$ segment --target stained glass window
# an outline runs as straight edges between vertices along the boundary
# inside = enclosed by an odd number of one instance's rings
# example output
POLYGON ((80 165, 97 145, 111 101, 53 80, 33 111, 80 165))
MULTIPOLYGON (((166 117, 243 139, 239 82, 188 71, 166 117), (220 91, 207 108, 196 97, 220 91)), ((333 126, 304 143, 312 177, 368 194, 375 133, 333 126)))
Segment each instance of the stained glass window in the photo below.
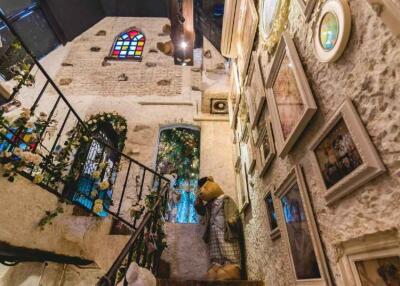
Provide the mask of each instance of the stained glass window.
POLYGON ((144 34, 137 30, 133 29, 122 33, 118 36, 117 36, 112 49, 110 57, 118 59, 130 59, 141 60, 144 48, 145 42, 145 38, 144 34))

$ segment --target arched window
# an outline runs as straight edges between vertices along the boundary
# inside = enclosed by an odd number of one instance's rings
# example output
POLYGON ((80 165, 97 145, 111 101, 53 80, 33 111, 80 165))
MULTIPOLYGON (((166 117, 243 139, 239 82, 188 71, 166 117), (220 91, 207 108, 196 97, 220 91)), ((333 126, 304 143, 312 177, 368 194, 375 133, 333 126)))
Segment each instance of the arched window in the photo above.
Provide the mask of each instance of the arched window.
POLYGON ((124 32, 117 36, 114 42, 110 55, 111 58, 118 59, 128 59, 141 61, 145 43, 145 37, 143 33, 136 29, 132 28, 124 32))
POLYGON ((165 127, 160 130, 159 141, 156 165, 156 170, 160 173, 171 179, 171 187, 168 200, 166 214, 166 220, 177 223, 198 223, 199 221, 197 214, 194 208, 195 196, 197 189, 197 181, 199 177, 200 153, 200 128, 193 126, 179 125, 165 127))

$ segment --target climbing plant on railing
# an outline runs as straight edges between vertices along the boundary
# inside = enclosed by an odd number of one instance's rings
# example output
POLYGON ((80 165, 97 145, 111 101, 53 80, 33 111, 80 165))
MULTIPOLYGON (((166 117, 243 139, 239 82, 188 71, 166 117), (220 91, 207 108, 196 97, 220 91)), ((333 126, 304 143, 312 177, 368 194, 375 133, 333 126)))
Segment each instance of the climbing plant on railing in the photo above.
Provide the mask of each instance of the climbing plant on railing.
MULTIPOLYGON (((4 117, 4 113, 0 111, 0 164, 2 165, 3 173, 2 175, 12 182, 19 171, 22 171, 26 168, 34 169, 42 163, 43 157, 37 147, 40 142, 39 135, 45 129, 55 125, 57 121, 53 120, 47 121, 47 115, 41 111, 37 116, 29 109, 23 108, 21 112, 17 118, 13 120, 4 117)), ((36 174, 34 178, 34 183, 40 183, 42 180, 42 174, 36 174)))

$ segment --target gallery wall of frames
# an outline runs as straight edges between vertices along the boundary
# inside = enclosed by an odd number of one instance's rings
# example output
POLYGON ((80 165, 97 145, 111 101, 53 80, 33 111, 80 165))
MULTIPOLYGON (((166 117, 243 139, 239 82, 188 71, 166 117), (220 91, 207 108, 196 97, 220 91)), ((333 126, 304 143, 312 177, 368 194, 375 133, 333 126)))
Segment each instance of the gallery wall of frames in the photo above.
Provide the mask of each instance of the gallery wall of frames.
POLYGON ((247 270, 250 279, 264 279, 267 285, 328 285, 375 286, 400 285, 400 72, 400 3, 395 0, 290 0, 240 0, 232 7, 225 7, 235 16, 234 33, 229 37, 239 54, 232 58, 231 91, 228 104, 235 152, 237 198, 244 223, 247 257, 247 270))

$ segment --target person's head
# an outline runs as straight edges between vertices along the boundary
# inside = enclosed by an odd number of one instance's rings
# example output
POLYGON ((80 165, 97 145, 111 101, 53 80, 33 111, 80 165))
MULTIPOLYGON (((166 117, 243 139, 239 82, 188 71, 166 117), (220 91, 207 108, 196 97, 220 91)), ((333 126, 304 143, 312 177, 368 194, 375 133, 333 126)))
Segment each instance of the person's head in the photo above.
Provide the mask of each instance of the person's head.
POLYGON ((223 192, 220 186, 216 183, 214 181, 213 177, 204 177, 199 180, 198 181, 198 188, 197 195, 201 200, 206 201, 211 201, 219 197, 219 196, 223 194, 223 192))

